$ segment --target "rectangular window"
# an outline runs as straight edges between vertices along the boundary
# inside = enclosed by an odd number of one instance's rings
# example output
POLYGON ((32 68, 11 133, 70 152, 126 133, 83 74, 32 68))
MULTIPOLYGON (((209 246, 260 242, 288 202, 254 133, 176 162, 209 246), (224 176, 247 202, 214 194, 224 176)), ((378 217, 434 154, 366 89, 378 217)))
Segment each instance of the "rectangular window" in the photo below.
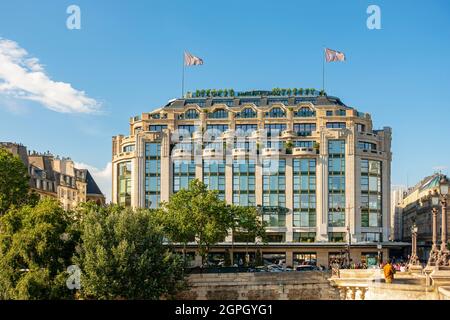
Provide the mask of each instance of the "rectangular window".
POLYGON ((161 143, 145 143, 145 208, 158 208, 160 203, 161 189, 161 143))
POLYGON ((282 131, 285 131, 287 127, 286 123, 282 123, 284 124, 265 124, 265 127, 264 127, 267 132, 267 135, 268 137, 273 136, 277 136, 281 135, 282 131))
POLYGON ((119 163, 117 168, 118 172, 118 204, 124 206, 131 206, 131 188, 132 178, 131 161, 119 163))
POLYGON ((298 136, 310 136, 314 130, 315 132, 316 130, 316 124, 314 123, 295 123, 294 126, 294 133, 295 131, 298 136))
POLYGON ((195 180, 196 170, 195 160, 173 160, 173 192, 175 193, 182 189, 187 189, 190 181, 195 180))
POLYGON ((262 164, 263 168, 263 217, 269 226, 278 227, 284 227, 286 222, 286 197, 285 193, 286 185, 286 179, 285 175, 286 167, 286 160, 282 159, 265 159, 262 164))
POLYGON ((161 132, 165 129, 167 129, 167 125, 150 125, 149 127, 149 131, 152 131, 161 132))
POLYGON ((243 206, 256 206, 255 191, 255 174, 256 164, 255 160, 244 159, 240 160, 233 160, 233 204, 243 206))
POLYGON ((203 182, 205 183, 209 190, 218 190, 218 196, 221 200, 225 200, 225 161, 221 160, 203 160, 203 182))
POLYGON ((328 164, 328 224, 329 227, 344 227, 346 223, 345 214, 346 209, 345 194, 345 140, 330 140, 328 144, 328 151, 329 155, 328 164))
POLYGON ((360 165, 361 169, 360 187, 361 191, 361 227, 382 227, 382 171, 381 169, 382 163, 379 161, 365 159, 361 159, 360 165))
POLYGON ((293 159, 293 191, 294 195, 293 212, 293 227, 316 227, 316 159, 293 159))
POLYGON ((306 242, 311 243, 315 241, 316 233, 314 232, 294 232, 293 235, 293 242, 306 242))
POLYGON ((346 128, 346 123, 344 122, 327 122, 326 125, 327 128, 332 129, 341 129, 346 128))

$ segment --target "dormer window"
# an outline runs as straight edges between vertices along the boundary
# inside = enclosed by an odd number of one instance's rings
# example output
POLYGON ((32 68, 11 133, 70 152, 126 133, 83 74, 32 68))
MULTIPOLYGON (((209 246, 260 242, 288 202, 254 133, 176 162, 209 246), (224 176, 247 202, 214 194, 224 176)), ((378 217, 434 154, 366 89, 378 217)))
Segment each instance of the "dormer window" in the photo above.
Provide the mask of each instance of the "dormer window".
POLYGON ((294 112, 294 117, 315 117, 316 114, 315 111, 307 107, 303 107, 294 112))
POLYGON ((187 110, 184 114, 184 119, 198 119, 199 117, 199 112, 197 110, 193 109, 191 109, 187 110))
POLYGON ((208 118, 213 119, 223 119, 228 118, 228 111, 224 109, 217 109, 210 113, 209 112, 208 118))
POLYGON ((256 111, 255 111, 251 108, 244 108, 242 111, 236 114, 236 118, 256 118, 256 111))
POLYGON ((266 117, 271 118, 281 118, 285 117, 285 113, 282 108, 276 107, 274 108, 273 108, 268 112, 266 112, 266 117))

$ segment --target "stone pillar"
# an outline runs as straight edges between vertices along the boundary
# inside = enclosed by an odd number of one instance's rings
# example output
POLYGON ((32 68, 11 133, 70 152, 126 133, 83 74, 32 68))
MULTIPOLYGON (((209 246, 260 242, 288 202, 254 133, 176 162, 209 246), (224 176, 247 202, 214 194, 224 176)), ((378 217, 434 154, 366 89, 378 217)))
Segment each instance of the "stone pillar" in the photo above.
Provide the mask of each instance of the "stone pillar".
POLYGON ((442 231, 441 236, 441 251, 443 252, 447 251, 447 198, 445 195, 444 198, 442 201, 442 218, 441 227, 442 231))
POLYGON ((286 235, 286 242, 293 242, 293 174, 292 157, 288 157, 290 158, 286 158, 286 168, 285 172, 286 190, 285 189, 286 197, 286 207, 288 210, 286 217, 286 226, 287 230, 286 235))
POLYGON ((293 267, 293 251, 289 250, 287 250, 286 253, 286 266, 289 267, 293 267))
POLYGON ((432 211, 432 248, 431 252, 435 252, 437 249, 437 236, 438 232, 437 225, 437 216, 438 212, 437 208, 433 208, 432 211))

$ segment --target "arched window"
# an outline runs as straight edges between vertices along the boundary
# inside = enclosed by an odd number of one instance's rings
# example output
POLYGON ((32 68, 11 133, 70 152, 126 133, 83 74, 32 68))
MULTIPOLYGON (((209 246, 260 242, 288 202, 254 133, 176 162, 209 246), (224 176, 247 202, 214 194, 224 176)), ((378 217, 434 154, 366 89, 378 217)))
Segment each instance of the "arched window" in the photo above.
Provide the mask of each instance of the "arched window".
POLYGON ((209 113, 208 118, 215 119, 221 119, 228 118, 228 111, 224 109, 217 109, 211 113, 209 113))
POLYGON ((303 107, 294 112, 294 117, 315 117, 315 111, 307 107, 303 107))
POLYGON ((251 108, 244 108, 241 112, 237 113, 236 117, 239 118, 256 118, 256 112, 251 108))
POLYGON ((187 119, 197 119, 199 118, 199 114, 197 110, 193 109, 191 109, 187 110, 184 114, 184 118, 187 119))
POLYGON ((274 108, 273 108, 268 112, 266 112, 266 117, 273 118, 281 118, 285 117, 285 113, 282 108, 276 107, 274 108))

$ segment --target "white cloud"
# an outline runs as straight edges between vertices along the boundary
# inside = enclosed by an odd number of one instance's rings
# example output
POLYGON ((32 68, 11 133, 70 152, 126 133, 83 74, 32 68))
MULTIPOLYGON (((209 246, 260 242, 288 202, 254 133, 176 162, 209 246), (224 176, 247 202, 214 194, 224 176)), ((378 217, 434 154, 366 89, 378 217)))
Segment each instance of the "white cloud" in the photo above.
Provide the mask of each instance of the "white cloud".
POLYGON ((100 107, 100 103, 86 95, 84 91, 80 91, 73 88, 70 83, 52 81, 45 72, 44 66, 40 64, 38 59, 34 57, 30 57, 27 51, 19 46, 19 44, 11 40, 0 38, 0 93, 17 98, 39 102, 45 107, 54 111, 64 113, 92 113, 97 111, 100 107))
POLYGON ((95 181, 106 198, 107 203, 111 201, 112 183, 112 164, 113 163, 109 162, 104 169, 99 169, 93 166, 83 163, 79 163, 75 162, 75 167, 81 169, 85 169, 89 170, 95 181))

